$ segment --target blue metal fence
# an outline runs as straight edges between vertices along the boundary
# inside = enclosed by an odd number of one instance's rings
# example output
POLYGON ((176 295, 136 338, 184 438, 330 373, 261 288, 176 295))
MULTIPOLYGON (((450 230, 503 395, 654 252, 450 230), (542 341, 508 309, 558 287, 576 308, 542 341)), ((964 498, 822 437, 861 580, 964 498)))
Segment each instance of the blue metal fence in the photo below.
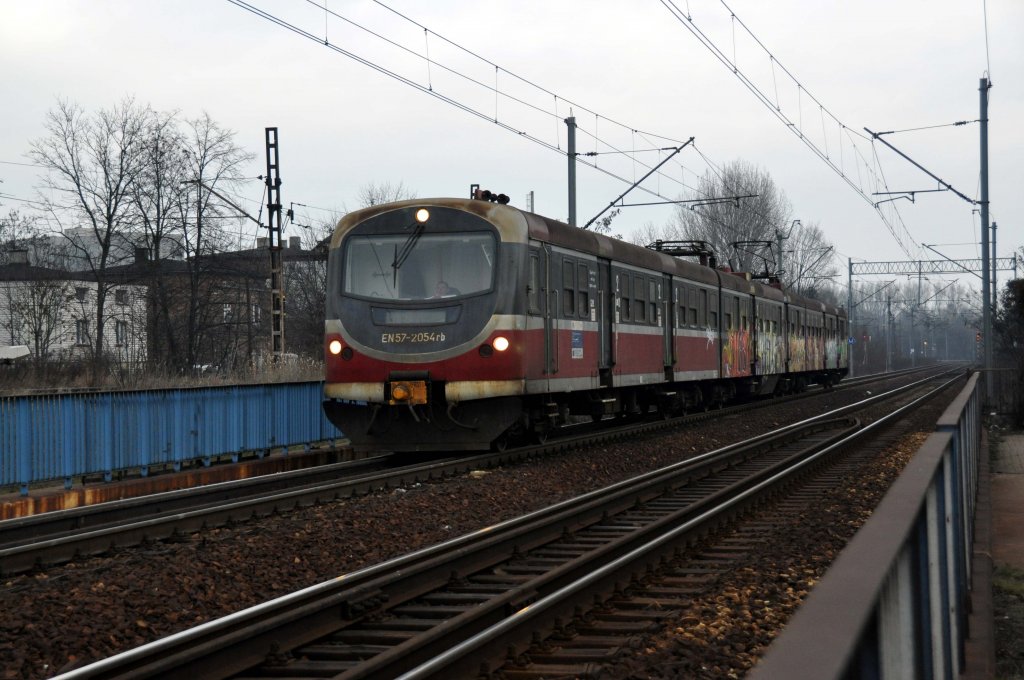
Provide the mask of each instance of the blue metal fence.
POLYGON ((926 440, 866 523, 853 538, 751 674, 753 680, 789 679, 911 678, 956 680, 963 668, 972 567, 975 510, 977 502, 982 425, 978 373, 974 375, 937 423, 936 432, 926 440))
POLYGON ((135 391, 0 397, 0 487, 19 486, 23 495, 28 493, 29 484, 62 479, 68 489, 76 476, 102 474, 109 482, 115 471, 139 469, 144 477, 151 466, 167 465, 179 470, 183 463, 198 460, 209 466, 213 457, 231 455, 235 461, 242 452, 255 451, 260 457, 269 449, 337 438, 343 435, 324 417, 322 408, 323 382, 307 382, 135 391))

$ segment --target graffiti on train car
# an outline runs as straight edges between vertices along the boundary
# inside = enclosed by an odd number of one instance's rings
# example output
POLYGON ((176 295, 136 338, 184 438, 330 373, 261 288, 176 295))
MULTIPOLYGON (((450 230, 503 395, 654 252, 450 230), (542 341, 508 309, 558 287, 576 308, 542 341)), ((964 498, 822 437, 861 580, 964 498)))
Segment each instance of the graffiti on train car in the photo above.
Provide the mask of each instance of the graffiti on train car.
POLYGON ((751 342, 749 329, 730 329, 722 348, 723 373, 725 377, 748 375, 751 362, 750 348, 751 342))
POLYGON ((756 360, 758 365, 758 375, 777 373, 784 371, 784 347, 779 333, 767 329, 758 333, 757 342, 756 360))

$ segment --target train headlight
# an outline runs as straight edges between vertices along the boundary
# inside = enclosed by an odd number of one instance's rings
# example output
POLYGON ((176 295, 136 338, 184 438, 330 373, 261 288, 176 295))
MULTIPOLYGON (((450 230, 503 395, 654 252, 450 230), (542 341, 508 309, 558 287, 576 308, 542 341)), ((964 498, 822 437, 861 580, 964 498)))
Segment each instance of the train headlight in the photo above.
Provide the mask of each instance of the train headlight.
POLYGON ((416 211, 415 218, 419 223, 424 223, 428 221, 430 217, 430 213, 426 208, 422 208, 416 211))
POLYGON ((508 349, 510 344, 508 339, 502 336, 499 336, 494 339, 493 344, 494 349, 500 352, 504 352, 508 349))
POLYGON ((333 355, 339 355, 342 351, 342 342, 336 339, 329 342, 328 348, 329 352, 333 355))

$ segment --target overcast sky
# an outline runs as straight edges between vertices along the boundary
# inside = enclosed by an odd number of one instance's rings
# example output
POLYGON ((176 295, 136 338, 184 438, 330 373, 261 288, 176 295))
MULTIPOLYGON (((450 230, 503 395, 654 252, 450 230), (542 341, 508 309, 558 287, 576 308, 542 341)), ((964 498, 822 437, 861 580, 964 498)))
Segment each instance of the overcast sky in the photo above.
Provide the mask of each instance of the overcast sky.
MULTIPOLYGON (((742 158, 768 172, 792 203, 792 217, 819 224, 838 250, 837 263, 908 259, 884 221, 853 185, 870 192, 935 189, 936 182, 879 144, 871 147, 865 127, 878 132, 973 121, 968 125, 894 134, 884 138, 971 199, 979 197, 979 78, 990 72, 990 199, 1002 255, 1024 243, 1024 4, 1017 0, 988 0, 988 41, 982 0, 903 1, 751 0, 676 0, 675 4, 794 125, 788 128, 659 0, 388 1, 387 6, 362 0, 289 0, 250 0, 252 4, 315 36, 307 39, 224 0, 5 1, 0 33, 3 127, 0 144, 0 210, 31 211, 39 169, 26 165, 29 142, 44 134, 44 115, 62 97, 90 111, 112 107, 127 96, 161 111, 178 110, 184 119, 207 113, 257 156, 249 175, 265 173, 264 127, 278 126, 283 203, 298 203, 297 221, 321 221, 331 209, 355 208, 359 188, 369 182, 402 182, 420 197, 467 195, 471 182, 507 194, 521 207, 534 191, 536 212, 560 219, 567 217, 566 158, 547 147, 565 148, 570 101, 580 126, 579 152, 672 147, 694 136, 696 149, 686 148, 643 186, 673 199, 713 166, 742 158), (478 112, 476 116, 343 55, 338 47, 478 112), (371 29, 411 53, 354 28, 340 16, 371 29), (793 130, 803 133, 837 169, 817 157, 793 130), (872 173, 885 178, 888 189, 873 183, 872 173), (388 6, 420 24, 414 25, 388 11, 388 6)), ((952 258, 978 257, 979 218, 970 204, 946 191, 894 201, 885 213, 907 244, 930 243, 952 258)), ((582 166, 578 172, 578 216, 581 224, 596 214, 638 178, 664 155, 597 155, 599 171, 582 166)), ((626 208, 612 226, 617 233, 670 220, 673 207, 626 208)), ((263 185, 255 179, 237 192, 255 213, 263 185)), ((632 192, 626 202, 660 201, 653 193, 632 192)), ((938 258, 927 250, 913 257, 938 258)))

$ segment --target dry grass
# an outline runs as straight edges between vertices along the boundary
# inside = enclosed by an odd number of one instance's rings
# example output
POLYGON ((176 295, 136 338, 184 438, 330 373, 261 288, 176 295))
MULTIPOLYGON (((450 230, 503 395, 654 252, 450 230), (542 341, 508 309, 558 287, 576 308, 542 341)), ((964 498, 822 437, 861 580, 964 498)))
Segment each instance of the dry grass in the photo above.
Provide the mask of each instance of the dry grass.
POLYGON ((30 365, 0 366, 0 396, 11 396, 61 392, 139 390, 218 386, 245 384, 298 382, 324 379, 323 361, 293 356, 280 364, 268 359, 232 371, 208 367, 185 373, 176 373, 148 366, 129 368, 111 365, 96 373, 86 364, 36 367, 30 365))

